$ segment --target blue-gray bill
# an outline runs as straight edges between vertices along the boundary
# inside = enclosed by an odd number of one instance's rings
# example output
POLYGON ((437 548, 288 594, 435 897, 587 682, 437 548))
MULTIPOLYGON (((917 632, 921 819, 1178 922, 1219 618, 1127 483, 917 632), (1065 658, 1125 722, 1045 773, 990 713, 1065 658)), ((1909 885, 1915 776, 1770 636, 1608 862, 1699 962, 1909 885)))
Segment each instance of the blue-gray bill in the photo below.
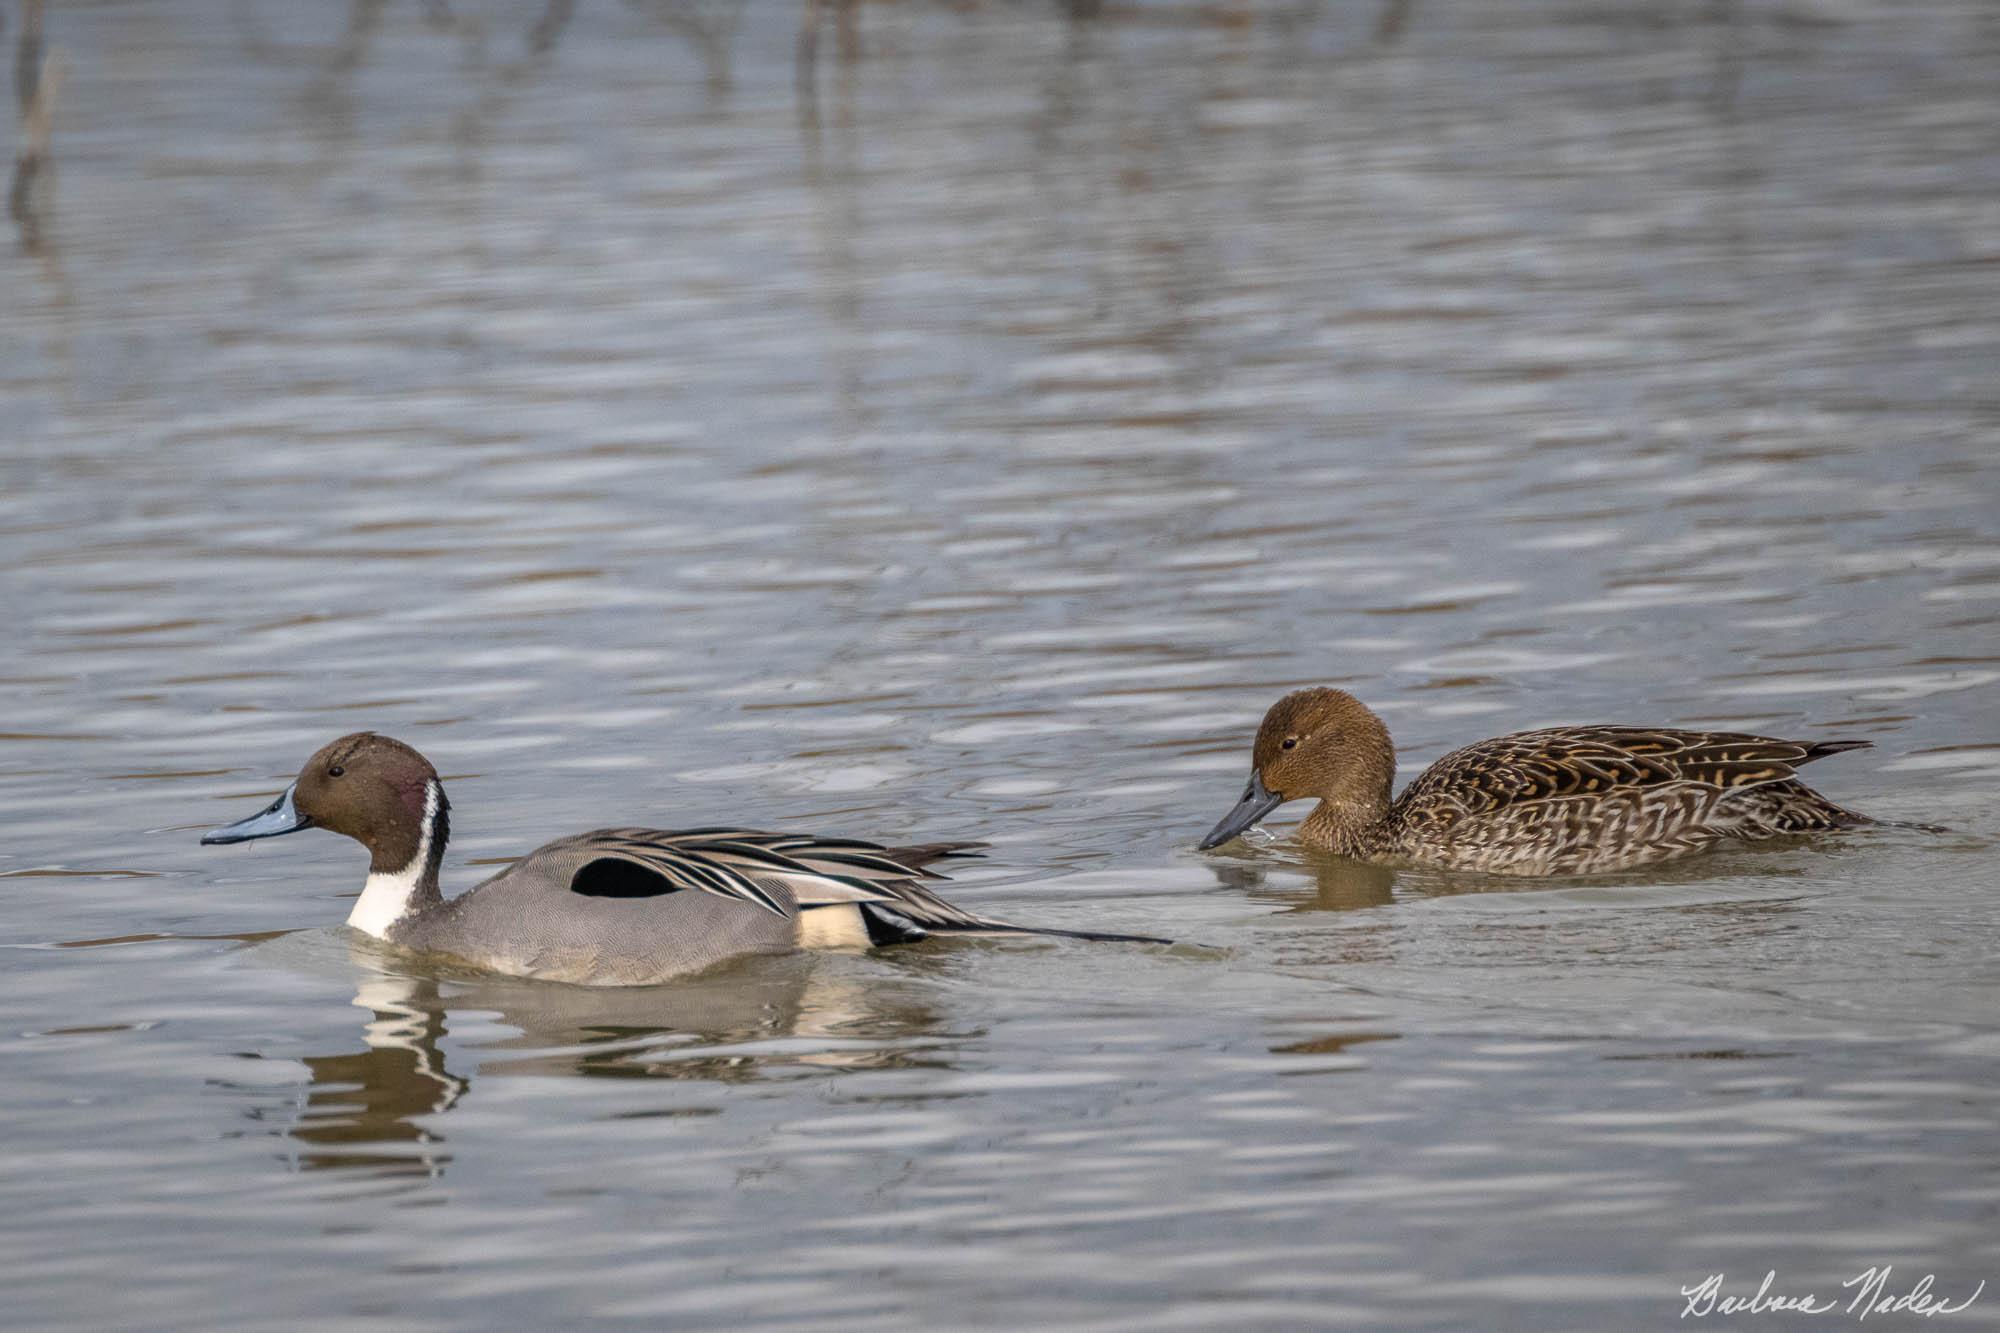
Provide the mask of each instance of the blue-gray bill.
POLYGON ((208 831, 200 840, 203 845, 225 844, 283 835, 311 827, 311 820, 297 811, 294 802, 295 783, 263 810, 242 820, 208 831))
POLYGON ((1199 845, 1198 850, 1208 850, 1226 843, 1257 824, 1283 801, 1283 797, 1266 790, 1259 774, 1253 773, 1242 796, 1237 803, 1199 845))

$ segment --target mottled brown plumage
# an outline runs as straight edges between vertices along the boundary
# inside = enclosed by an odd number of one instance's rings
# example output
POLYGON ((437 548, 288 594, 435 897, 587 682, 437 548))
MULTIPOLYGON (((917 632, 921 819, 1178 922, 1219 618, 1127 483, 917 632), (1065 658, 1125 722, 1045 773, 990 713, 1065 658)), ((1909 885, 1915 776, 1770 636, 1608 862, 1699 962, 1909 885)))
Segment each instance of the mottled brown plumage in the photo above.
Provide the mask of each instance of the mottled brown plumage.
POLYGON ((1254 743, 1252 780, 1239 804, 1201 845, 1216 846, 1248 828, 1283 801, 1317 796, 1321 802, 1297 833, 1305 845, 1371 861, 1411 862, 1519 875, 1579 874, 1619 870, 1685 855, 1731 839, 1749 840, 1848 827, 1873 821, 1828 801, 1796 779, 1798 765, 1870 744, 1865 741, 1796 742, 1748 734, 1605 725, 1551 728, 1488 739, 1444 755, 1391 802, 1395 753, 1386 728, 1375 714, 1343 690, 1311 689, 1289 694, 1270 709, 1254 743))

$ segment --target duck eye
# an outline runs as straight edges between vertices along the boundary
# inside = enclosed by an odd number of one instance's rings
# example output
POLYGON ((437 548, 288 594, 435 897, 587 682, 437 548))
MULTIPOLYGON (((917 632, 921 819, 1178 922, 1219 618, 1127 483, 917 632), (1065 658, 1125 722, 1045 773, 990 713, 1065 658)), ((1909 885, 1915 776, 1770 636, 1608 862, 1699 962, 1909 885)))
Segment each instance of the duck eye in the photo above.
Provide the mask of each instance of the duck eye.
POLYGON ((1294 749, 1298 743, 1298 737, 1285 737, 1281 743, 1281 749, 1288 750, 1294 749))
POLYGON ((335 765, 328 769, 328 776, 336 778, 343 776, 345 770, 343 766, 335 765))

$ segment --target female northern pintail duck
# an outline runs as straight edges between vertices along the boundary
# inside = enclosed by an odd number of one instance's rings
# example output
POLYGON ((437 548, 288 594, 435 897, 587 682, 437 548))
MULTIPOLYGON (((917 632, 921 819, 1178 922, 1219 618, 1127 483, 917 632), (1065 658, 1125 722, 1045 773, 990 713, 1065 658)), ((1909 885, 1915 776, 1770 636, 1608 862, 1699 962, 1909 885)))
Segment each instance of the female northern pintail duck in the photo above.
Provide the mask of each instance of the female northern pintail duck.
POLYGON ((1321 802, 1297 831, 1301 843, 1363 860, 1414 863, 1519 875, 1585 874, 1625 869, 1689 854, 1729 839, 1752 840, 1877 822, 1828 801, 1795 778, 1797 765, 1871 744, 1863 740, 1796 742, 1746 734, 1600 725, 1541 729, 1482 741, 1445 755, 1415 779, 1391 802, 1395 750, 1378 716, 1345 691, 1318 687, 1288 694, 1268 710, 1254 742, 1252 776, 1239 802, 1199 845, 1206 851, 1251 828, 1283 801, 1315 797, 1321 802))
POLYGON ((858 840, 716 828, 671 832, 637 828, 604 829, 551 841, 457 898, 443 899, 438 874, 449 831, 449 804, 434 766, 403 742, 366 732, 339 738, 313 755, 292 784, 262 812, 204 835, 203 844, 232 843, 320 827, 352 837, 371 851, 370 873, 347 924, 391 944, 511 975, 595 985, 651 984, 737 957, 800 948, 902 943, 939 934, 1028 934, 1155 943, 1151 938, 1016 926, 955 908, 925 887, 932 861, 978 852, 983 843, 948 843, 892 848, 858 840))

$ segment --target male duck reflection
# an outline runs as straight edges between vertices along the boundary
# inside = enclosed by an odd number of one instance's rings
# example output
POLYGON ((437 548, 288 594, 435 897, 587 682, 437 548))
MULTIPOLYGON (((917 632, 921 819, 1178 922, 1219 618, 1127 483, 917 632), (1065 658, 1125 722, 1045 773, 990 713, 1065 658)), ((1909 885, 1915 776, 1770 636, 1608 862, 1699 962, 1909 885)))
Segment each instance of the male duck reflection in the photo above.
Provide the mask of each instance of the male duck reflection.
POLYGON ((716 828, 672 832, 634 828, 604 829, 552 841, 455 899, 442 898, 438 875, 449 830, 449 805, 434 767, 408 744, 367 732, 342 737, 314 754, 293 784, 263 811, 204 835, 203 844, 232 843, 321 827, 356 839, 371 852, 370 874, 347 922, 367 934, 411 951, 443 955, 503 974, 594 985, 649 985, 743 955, 783 953, 797 947, 859 946, 905 942, 937 934, 1049 935, 1098 940, 1165 943, 1146 937, 1016 926, 952 907, 925 887, 931 862, 977 852, 982 843, 943 843, 897 849, 846 839, 716 828))
POLYGON ((1876 823, 1827 800, 1795 778, 1797 765, 1871 744, 1860 740, 1797 742, 1737 733, 1594 725, 1521 732, 1475 743, 1446 755, 1413 780, 1393 802, 1394 751, 1387 729, 1378 716, 1345 691, 1318 687, 1286 695, 1268 711, 1255 738, 1251 779, 1238 803, 1199 845, 1202 851, 1221 845, 1252 827, 1285 800, 1316 797, 1321 802, 1297 832, 1302 844, 1367 861, 1410 863, 1519 875, 1589 874, 1625 869, 1690 854, 1727 840, 1751 840, 1876 823))

